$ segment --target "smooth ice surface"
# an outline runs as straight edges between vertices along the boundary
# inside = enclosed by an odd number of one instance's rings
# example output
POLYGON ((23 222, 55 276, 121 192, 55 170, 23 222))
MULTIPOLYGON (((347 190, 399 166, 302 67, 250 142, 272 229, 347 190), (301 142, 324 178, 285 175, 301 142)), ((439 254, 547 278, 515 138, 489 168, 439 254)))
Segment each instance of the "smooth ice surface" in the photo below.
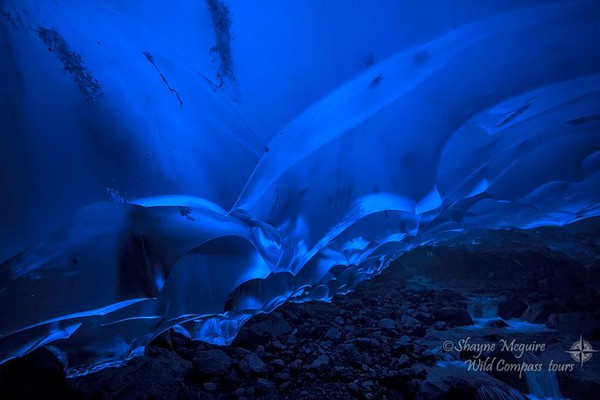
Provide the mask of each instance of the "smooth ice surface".
POLYGON ((139 354, 154 336, 171 327, 198 339, 228 344, 248 318, 290 299, 327 299, 376 273, 401 252, 470 229, 499 229, 560 225, 600 215, 600 4, 596 1, 402 2, 299 1, 167 1, 139 2, 108 0, 71 1, 5 0, 0 3, 0 263, 0 363, 45 345, 61 357, 72 376, 116 364, 139 354))

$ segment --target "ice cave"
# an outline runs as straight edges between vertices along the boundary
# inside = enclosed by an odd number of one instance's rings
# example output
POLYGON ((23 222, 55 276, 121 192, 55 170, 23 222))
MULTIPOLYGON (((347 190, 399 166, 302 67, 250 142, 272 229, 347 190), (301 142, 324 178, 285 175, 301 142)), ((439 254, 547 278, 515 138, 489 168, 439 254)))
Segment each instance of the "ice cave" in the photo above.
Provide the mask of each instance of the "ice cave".
POLYGON ((142 354, 149 342, 167 330, 217 345, 228 345, 251 316, 269 312, 289 301, 328 300, 379 274, 403 253, 477 229, 500 230, 560 227, 600 216, 600 3, 596 1, 342 1, 155 0, 150 2, 107 0, 5 0, 0 3, 0 294, 0 364, 44 346, 59 358, 72 378, 121 364, 142 354))

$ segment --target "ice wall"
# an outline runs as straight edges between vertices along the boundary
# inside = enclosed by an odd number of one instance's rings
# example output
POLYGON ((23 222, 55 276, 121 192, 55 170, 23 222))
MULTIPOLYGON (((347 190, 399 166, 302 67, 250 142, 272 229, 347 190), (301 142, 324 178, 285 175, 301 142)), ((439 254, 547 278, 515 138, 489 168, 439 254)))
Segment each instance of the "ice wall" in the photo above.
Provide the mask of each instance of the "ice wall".
POLYGON ((0 22, 0 128, 0 361, 6 361, 45 344, 61 357, 72 375, 119 363, 142 352, 150 339, 170 326, 209 342, 228 343, 251 314, 270 310, 287 299, 328 298, 380 270, 402 251, 471 228, 499 228, 561 225, 600 214, 600 7, 596 1, 542 2, 393 2, 299 1, 286 2, 206 1, 157 2, 4 0, 0 22))

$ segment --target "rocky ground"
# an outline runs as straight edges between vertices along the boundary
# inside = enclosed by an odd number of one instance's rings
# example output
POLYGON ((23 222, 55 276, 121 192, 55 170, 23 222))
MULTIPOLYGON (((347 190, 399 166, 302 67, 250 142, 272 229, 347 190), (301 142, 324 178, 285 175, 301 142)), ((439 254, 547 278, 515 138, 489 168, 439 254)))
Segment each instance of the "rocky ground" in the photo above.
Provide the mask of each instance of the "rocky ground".
MULTIPOLYGON (((502 251, 498 251, 499 238, 492 238, 493 246, 476 246, 459 242, 433 247, 423 247, 404 255, 375 279, 361 283, 354 292, 334 297, 331 302, 286 303, 270 314, 256 316, 248 322, 231 346, 221 347, 191 340, 173 331, 160 335, 147 349, 145 356, 134 359, 121 368, 110 368, 87 376, 66 380, 60 364, 48 351, 42 350, 0 366, 0 398, 99 399, 461 399, 520 399, 533 390, 525 377, 515 372, 467 370, 464 361, 497 357, 510 364, 527 361, 574 363, 566 351, 581 335, 600 351, 600 296, 597 288, 599 264, 593 256, 579 261, 562 252, 530 244, 531 240, 502 243, 502 251), (519 353, 488 349, 481 354, 459 349, 459 341, 466 338, 478 343, 497 344, 503 339, 524 343, 545 343, 545 350, 519 357, 519 353), (478 298, 496 298, 499 318, 476 326, 472 317, 478 298), (545 325, 552 329, 520 332, 511 329, 505 321, 512 318, 545 325), (446 349, 447 340, 455 346, 446 349)), ((564 398, 590 399, 600 392, 600 353, 583 365, 575 364, 573 371, 557 372, 557 380, 564 398)))

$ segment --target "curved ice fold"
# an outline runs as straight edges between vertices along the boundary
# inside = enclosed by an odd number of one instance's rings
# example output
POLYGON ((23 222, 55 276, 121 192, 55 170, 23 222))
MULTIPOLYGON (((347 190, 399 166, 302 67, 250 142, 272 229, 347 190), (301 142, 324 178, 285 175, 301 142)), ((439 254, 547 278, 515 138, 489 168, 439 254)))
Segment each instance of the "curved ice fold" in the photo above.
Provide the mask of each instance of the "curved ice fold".
POLYGON ((6 0, 0 4, 0 69, 5 79, 1 88, 0 195, 0 363, 46 345, 62 357, 71 375, 97 370, 141 354, 148 341, 171 326, 191 337, 222 344, 230 342, 248 318, 290 300, 327 299, 376 274, 401 252, 466 230, 563 225, 600 214, 600 40, 600 6, 594 1, 485 6, 459 5, 464 13, 398 3, 348 10, 350 20, 336 21, 301 2, 288 4, 296 15, 312 20, 317 33, 281 29, 281 18, 265 19, 266 11, 237 1, 222 5, 231 8, 229 24, 218 31, 232 40, 215 39, 211 11, 203 2, 183 1, 176 7, 158 2, 153 8, 125 2, 47 2, 6 0), (366 16, 375 21, 351 47, 346 40, 366 16), (231 48, 220 48, 215 61, 214 43, 231 48), (403 25, 388 16, 406 19, 403 25))

